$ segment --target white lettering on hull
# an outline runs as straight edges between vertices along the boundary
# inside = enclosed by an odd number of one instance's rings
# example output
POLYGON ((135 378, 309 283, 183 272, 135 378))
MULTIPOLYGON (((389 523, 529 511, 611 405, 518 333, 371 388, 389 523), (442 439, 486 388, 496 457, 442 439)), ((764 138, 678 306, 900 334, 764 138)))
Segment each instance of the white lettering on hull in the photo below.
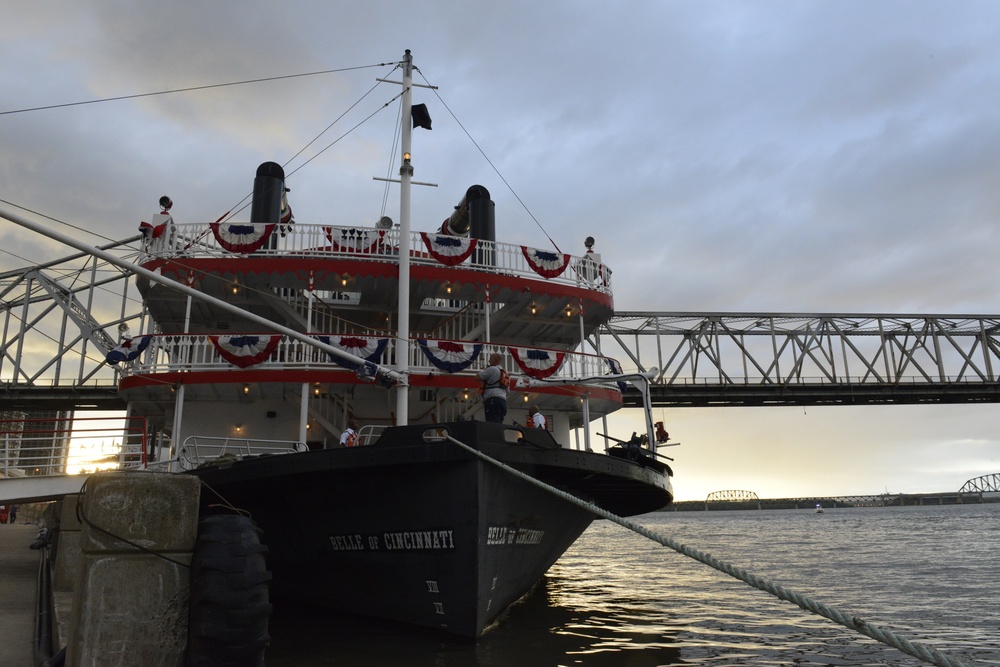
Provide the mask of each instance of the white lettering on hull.
POLYGON ((515 528, 504 526, 489 526, 487 536, 487 545, 491 546, 498 545, 509 545, 513 544, 524 545, 535 545, 540 544, 544 536, 545 531, 541 530, 520 528, 515 528))
POLYGON ((334 551, 413 551, 436 550, 450 550, 455 549, 453 531, 446 529, 431 530, 388 532, 378 535, 372 535, 350 534, 329 536, 330 543, 334 551))

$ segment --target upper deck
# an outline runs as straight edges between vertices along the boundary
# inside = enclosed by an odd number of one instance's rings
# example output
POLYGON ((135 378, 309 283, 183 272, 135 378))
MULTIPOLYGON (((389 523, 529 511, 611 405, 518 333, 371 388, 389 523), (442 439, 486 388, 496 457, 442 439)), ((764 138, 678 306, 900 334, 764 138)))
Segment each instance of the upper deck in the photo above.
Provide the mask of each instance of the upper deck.
MULTIPOLYGON (((142 265, 218 298, 237 303, 257 313, 308 330, 349 333, 366 333, 391 328, 398 301, 397 283, 400 230, 322 225, 247 223, 175 224, 167 215, 153 230, 140 260, 142 265)), ((612 316, 611 272, 592 251, 580 256, 439 233, 411 232, 410 326, 415 335, 472 340, 485 338, 485 325, 493 342, 515 343, 527 340, 568 349, 612 316)), ((189 312, 185 297, 141 278, 138 285, 161 332, 214 331, 222 320, 232 332, 242 330, 240 323, 199 303, 189 312)))

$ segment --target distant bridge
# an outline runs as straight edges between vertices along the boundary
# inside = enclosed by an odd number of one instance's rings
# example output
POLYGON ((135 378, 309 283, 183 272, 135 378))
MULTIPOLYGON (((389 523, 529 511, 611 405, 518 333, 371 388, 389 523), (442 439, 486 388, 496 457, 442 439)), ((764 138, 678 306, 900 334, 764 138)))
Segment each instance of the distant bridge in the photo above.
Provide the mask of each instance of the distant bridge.
POLYGON ((985 475, 968 480, 961 488, 959 492, 966 493, 996 493, 1000 492, 1000 473, 985 475))
POLYGON ((705 502, 729 502, 758 501, 759 497, 753 491, 737 490, 726 490, 709 493, 705 502))

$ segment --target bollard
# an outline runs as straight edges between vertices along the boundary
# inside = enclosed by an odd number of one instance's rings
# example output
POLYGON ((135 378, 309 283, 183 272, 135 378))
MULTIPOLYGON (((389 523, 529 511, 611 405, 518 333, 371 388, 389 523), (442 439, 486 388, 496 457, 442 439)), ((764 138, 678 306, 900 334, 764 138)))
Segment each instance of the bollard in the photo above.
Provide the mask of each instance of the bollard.
POLYGON ((197 534, 200 482, 193 476, 144 472, 97 473, 89 478, 80 497, 82 523, 80 544, 82 552, 80 576, 74 592, 66 665, 70 667, 117 666, 182 667, 187 640, 189 568, 197 534))

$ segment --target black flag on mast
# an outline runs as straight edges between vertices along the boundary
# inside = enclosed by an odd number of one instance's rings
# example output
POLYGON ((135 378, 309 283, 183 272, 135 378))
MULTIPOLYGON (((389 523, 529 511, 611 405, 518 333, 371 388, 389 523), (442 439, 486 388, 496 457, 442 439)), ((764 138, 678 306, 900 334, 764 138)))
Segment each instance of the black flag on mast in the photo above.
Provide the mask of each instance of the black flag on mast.
POLYGON ((427 108, 426 104, 419 104, 411 106, 411 115, 413 127, 420 127, 430 130, 432 129, 431 125, 432 121, 427 108))

